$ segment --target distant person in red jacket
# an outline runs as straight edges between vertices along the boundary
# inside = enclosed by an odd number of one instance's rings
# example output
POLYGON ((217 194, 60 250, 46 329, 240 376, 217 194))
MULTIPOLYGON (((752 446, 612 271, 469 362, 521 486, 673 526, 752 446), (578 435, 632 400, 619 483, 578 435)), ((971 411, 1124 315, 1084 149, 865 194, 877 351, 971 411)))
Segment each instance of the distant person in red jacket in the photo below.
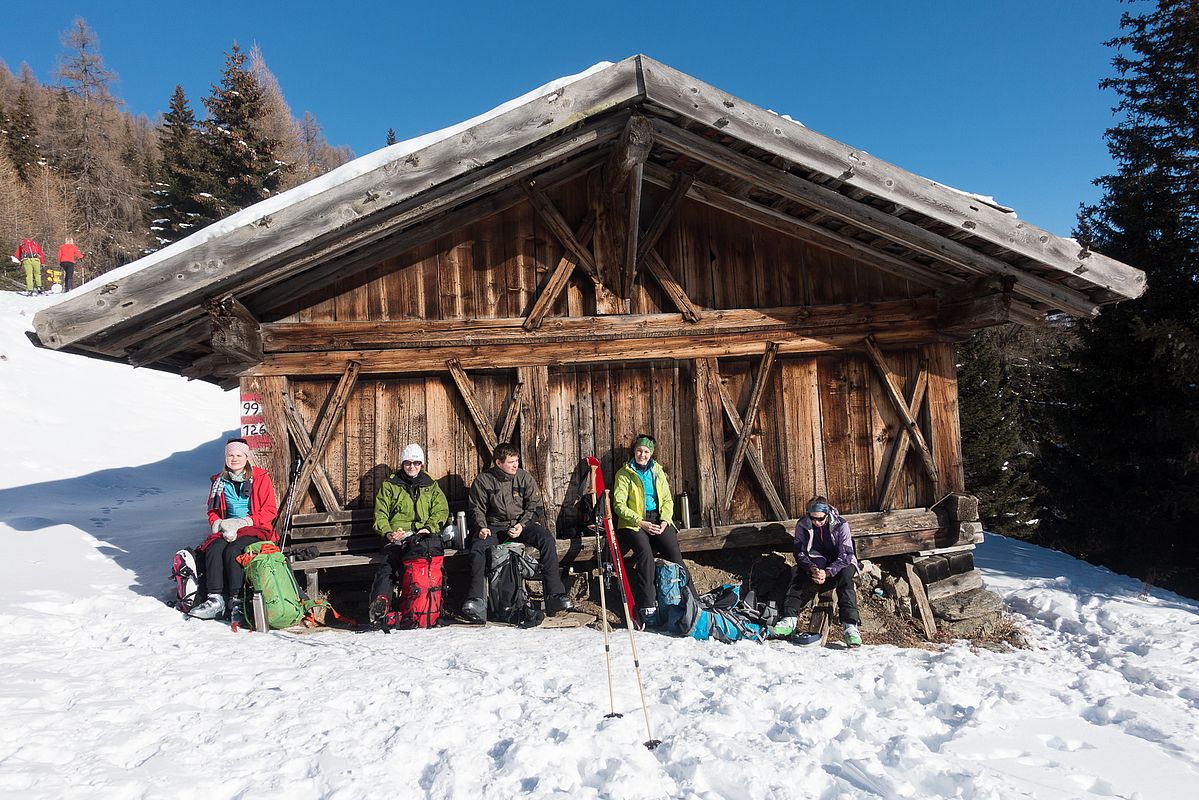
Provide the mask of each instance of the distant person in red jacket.
POLYGON ((61 245, 58 251, 57 259, 60 267, 63 271, 65 276, 64 291, 69 291, 73 288, 74 270, 75 263, 83 258, 83 254, 76 246, 72 237, 67 237, 65 243, 61 245))
POLYGON ((21 240, 14 255, 14 259, 24 267, 27 293, 33 295, 35 288, 38 294, 42 294, 42 266, 45 260, 44 254, 38 243, 32 237, 21 240))
POLYGON ((244 568, 235 560, 249 545, 257 541, 278 541, 272 525, 278 513, 274 487, 267 471, 250 464, 250 448, 244 439, 230 439, 225 448, 225 468, 213 477, 208 499, 208 518, 211 534, 199 548, 203 556, 208 596, 206 601, 191 610, 188 615, 206 620, 227 615, 231 620, 242 614, 240 591, 244 582, 244 568))

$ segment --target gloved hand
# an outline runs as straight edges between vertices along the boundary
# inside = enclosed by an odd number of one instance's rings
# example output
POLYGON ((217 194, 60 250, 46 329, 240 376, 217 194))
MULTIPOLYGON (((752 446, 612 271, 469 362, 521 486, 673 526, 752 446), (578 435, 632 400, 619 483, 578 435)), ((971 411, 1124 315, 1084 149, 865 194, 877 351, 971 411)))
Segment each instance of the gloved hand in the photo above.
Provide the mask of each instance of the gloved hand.
POLYGON ((222 520, 217 520, 212 523, 211 528, 211 533, 216 534, 220 533, 220 528, 222 520))
POLYGON ((251 525, 252 521, 246 518, 232 518, 219 521, 220 532, 225 540, 231 542, 236 539, 239 531, 243 528, 251 525))

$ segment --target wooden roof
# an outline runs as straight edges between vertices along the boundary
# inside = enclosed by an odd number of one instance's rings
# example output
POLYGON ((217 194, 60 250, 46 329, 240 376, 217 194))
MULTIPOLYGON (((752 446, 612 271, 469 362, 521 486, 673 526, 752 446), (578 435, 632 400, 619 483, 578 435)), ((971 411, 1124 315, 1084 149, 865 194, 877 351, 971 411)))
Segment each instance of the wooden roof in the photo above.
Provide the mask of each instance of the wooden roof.
POLYGON ((35 316, 35 331, 41 345, 214 379, 221 370, 195 367, 195 353, 221 333, 212 309, 231 300, 249 325, 279 318, 282 309, 323 286, 373 266, 383 257, 429 241, 527 199, 530 186, 549 187, 606 160, 627 143, 629 129, 646 138, 643 178, 762 225, 866 261, 950 298, 981 282, 1003 283, 1015 321, 1032 322, 1052 311, 1091 317, 1105 304, 1139 296, 1146 288, 1145 273, 1033 226, 1008 211, 913 174, 730 95, 639 54, 592 73, 564 87, 281 209, 245 214, 245 224, 177 251, 113 281, 98 283, 35 316))

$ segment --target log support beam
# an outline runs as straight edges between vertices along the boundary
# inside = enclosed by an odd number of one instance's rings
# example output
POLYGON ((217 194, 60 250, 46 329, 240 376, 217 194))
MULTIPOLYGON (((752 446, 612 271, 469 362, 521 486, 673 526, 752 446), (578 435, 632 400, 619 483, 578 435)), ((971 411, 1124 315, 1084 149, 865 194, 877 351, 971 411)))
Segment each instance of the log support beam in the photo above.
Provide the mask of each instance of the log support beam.
MULTIPOLYGON (((891 498, 902 474, 905 461, 912 440, 906 424, 898 431, 887 459, 875 508, 881 511, 888 510, 891 498)), ((904 401, 910 416, 914 418, 918 416, 926 394, 928 377, 928 359, 920 359, 916 377, 910 380, 904 401)))

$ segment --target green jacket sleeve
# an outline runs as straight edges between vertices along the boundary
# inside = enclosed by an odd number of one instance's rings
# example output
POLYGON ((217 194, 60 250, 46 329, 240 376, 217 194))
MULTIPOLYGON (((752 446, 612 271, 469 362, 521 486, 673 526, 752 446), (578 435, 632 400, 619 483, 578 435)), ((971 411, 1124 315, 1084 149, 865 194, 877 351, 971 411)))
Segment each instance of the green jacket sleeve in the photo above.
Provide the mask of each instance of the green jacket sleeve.
POLYGON ((388 482, 384 482, 376 494, 374 506, 374 529, 377 534, 384 538, 395 529, 391 526, 391 518, 394 508, 394 487, 388 482))
POLYGON ((673 514, 674 508, 674 503, 672 491, 664 469, 657 467, 655 479, 655 490, 657 494, 657 498, 660 521, 670 525, 674 524, 673 514))
POLYGON ((637 530, 644 517, 643 511, 644 501, 641 502, 642 508, 635 508, 630 499, 630 494, 634 494, 633 480, 639 480, 630 470, 622 466, 616 473, 613 491, 613 502, 618 528, 637 530))
POLYGON ((435 483, 427 490, 429 506, 423 525, 432 533, 440 533, 447 523, 449 516, 449 510, 447 498, 439 485, 435 483))

